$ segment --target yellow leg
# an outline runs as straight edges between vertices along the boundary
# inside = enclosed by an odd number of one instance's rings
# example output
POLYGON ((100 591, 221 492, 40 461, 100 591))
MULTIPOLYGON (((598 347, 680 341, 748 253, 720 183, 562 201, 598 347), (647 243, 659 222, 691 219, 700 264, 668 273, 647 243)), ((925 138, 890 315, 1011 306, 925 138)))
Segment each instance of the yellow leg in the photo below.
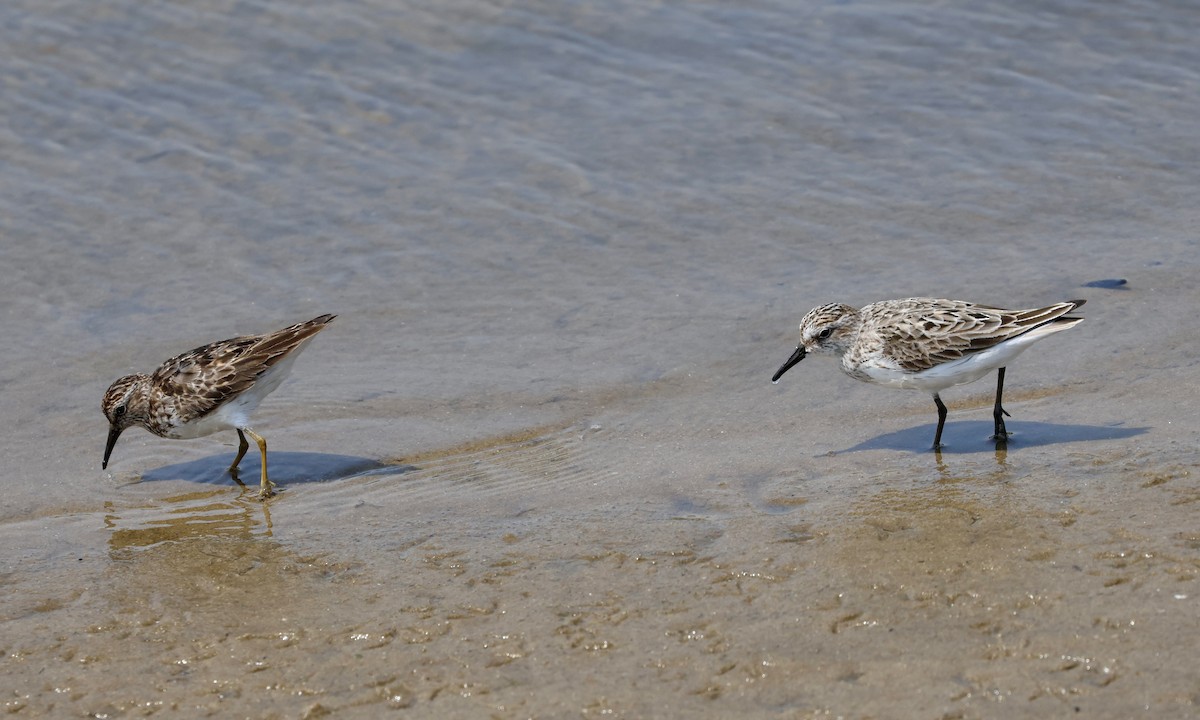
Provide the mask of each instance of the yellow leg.
POLYGON ((236 471, 239 464, 247 452, 249 445, 242 430, 238 428, 237 432, 239 437, 239 445, 238 452, 234 460, 229 469, 231 473, 236 475, 236 471))
POLYGON ((264 438, 259 435, 249 428, 241 429, 254 440, 260 449, 262 463, 261 466, 261 479, 260 498, 265 499, 274 495, 274 484, 268 479, 267 466, 266 442, 264 438))

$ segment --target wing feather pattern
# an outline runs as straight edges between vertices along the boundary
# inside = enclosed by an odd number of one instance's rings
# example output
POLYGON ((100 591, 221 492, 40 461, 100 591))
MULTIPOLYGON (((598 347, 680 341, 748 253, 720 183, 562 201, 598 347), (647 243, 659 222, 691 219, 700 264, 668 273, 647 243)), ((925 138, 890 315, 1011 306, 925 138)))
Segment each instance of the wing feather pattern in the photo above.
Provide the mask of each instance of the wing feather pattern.
POLYGON ((227 399, 245 391, 263 374, 323 328, 336 316, 327 314, 303 323, 299 323, 266 335, 242 336, 208 344, 168 360, 153 373, 151 382, 158 385, 169 395, 185 399, 195 407, 195 417, 202 417, 212 412, 227 399))
POLYGON ((885 353, 895 359, 904 370, 919 372, 943 363, 960 359, 1021 335, 1049 323, 1073 321, 1067 314, 1084 304, 1083 300, 1068 301, 1040 308, 1021 310, 1010 310, 958 301, 916 298, 871 305, 861 311, 866 321, 877 328, 885 353), (870 315, 888 316, 888 320, 873 322, 870 315))

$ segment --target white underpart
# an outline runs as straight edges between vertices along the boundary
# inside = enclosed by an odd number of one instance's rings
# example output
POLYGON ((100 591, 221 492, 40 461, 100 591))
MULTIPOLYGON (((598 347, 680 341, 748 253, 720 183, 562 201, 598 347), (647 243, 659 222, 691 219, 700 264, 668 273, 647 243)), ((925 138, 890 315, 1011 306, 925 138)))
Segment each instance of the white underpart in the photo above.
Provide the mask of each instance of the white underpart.
POLYGON ((208 435, 223 430, 248 428, 250 417, 264 398, 276 389, 289 375, 296 358, 308 344, 306 340, 257 379, 253 385, 241 394, 228 400, 203 418, 174 428, 166 437, 177 439, 189 439, 208 435))
POLYGON ((994 370, 1006 366, 1030 345, 1047 336, 1072 327, 1083 319, 1079 318, 1072 322, 1051 322, 989 348, 953 361, 946 362, 916 373, 904 370, 885 356, 873 357, 858 367, 858 371, 868 376, 870 382, 891 387, 924 390, 931 393, 936 393, 947 388, 976 381, 994 370))

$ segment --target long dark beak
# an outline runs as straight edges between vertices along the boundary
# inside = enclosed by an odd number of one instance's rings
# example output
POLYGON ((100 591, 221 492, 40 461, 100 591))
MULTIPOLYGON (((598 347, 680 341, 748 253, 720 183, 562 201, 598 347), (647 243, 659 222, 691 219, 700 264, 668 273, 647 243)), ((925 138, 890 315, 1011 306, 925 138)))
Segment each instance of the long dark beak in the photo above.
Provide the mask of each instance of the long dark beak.
POLYGON ((110 425, 110 430, 108 436, 102 465, 102 469, 106 469, 109 458, 118 438, 123 430, 117 425, 110 425))
POLYGON ((772 378, 772 383, 777 382, 784 373, 803 359, 806 355, 806 350, 804 346, 800 345, 784 364, 778 370, 772 378))

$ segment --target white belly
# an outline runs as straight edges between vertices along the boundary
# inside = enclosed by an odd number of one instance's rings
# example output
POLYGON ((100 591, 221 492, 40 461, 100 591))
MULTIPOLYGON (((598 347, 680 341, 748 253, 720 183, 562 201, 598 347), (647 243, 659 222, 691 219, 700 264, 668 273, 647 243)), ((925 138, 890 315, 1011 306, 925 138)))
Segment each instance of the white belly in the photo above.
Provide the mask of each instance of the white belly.
POLYGON ((858 371, 866 376, 869 382, 892 387, 923 390, 932 393, 957 385, 965 384, 976 381, 995 369, 1002 367, 1005 363, 995 364, 983 361, 977 354, 962 359, 942 364, 918 373, 907 372, 898 368, 861 366, 858 371))
POLYGON ((959 359, 946 362, 916 373, 905 371, 884 358, 878 357, 855 368, 844 368, 849 373, 869 382, 893 387, 924 390, 933 394, 947 388, 976 381, 992 371, 1008 365, 1031 344, 1048 335, 1073 326, 1073 324, 1060 323, 1040 327, 986 349, 959 359))
POLYGON ((258 399, 250 397, 248 392, 226 402, 207 415, 196 420, 175 426, 167 433, 166 437, 177 439, 189 439, 209 435, 219 431, 247 427, 250 415, 258 405, 258 399))

